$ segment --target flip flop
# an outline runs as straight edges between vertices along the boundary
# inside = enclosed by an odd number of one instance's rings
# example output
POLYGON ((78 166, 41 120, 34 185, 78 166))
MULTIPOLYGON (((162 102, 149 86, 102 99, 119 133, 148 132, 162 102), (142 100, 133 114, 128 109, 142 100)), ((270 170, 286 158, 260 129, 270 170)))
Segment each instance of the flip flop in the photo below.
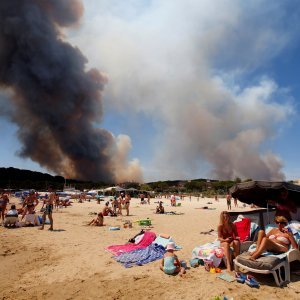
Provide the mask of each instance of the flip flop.
POLYGON ((255 287, 259 288, 260 285, 252 275, 247 275, 245 282, 245 283, 251 287, 255 287))
POLYGON ((245 281, 247 277, 247 275, 239 272, 235 272, 235 275, 236 281, 243 284, 245 281))

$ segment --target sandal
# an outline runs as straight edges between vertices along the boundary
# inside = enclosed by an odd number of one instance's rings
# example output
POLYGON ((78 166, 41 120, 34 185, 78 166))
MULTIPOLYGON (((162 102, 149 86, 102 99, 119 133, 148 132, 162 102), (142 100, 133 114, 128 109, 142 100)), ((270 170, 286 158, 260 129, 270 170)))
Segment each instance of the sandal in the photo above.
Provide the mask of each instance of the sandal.
POLYGON ((259 288, 260 285, 252 275, 247 275, 245 282, 245 283, 251 287, 255 287, 259 288))
POLYGON ((247 277, 247 275, 239 272, 235 272, 235 277, 237 282, 242 283, 244 283, 247 277))

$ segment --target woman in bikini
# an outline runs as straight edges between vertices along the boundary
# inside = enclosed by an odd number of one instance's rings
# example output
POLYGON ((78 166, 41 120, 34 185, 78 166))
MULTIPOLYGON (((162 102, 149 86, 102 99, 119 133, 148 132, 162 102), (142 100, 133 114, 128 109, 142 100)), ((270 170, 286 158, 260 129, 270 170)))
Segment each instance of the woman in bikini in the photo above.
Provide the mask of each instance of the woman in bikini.
POLYGON ((88 225, 99 226, 104 226, 104 217, 102 213, 100 212, 99 212, 96 218, 95 218, 89 223, 88 224, 88 225))
POLYGON ((131 197, 130 196, 128 193, 126 193, 125 198, 125 209, 126 207, 127 216, 129 216, 129 209, 131 197))
POLYGON ((220 242, 220 246, 224 249, 224 254, 226 258, 227 270, 230 271, 232 270, 232 263, 233 261, 230 249, 230 247, 233 247, 234 253, 233 253, 235 258, 240 252, 240 241, 235 224, 230 221, 230 217, 228 212, 227 211, 223 211, 220 215, 220 223, 218 227, 218 238, 220 242))
POLYGON ((36 195, 34 190, 30 190, 29 194, 25 199, 23 205, 24 211, 21 218, 22 221, 24 217, 27 213, 30 214, 34 213, 35 208, 39 203, 39 202, 36 195))
POLYGON ((0 220, 2 217, 2 222, 4 222, 5 217, 5 213, 8 202, 9 204, 9 199, 7 194, 5 192, 1 192, 3 193, 0 196, 0 220))
POLYGON ((276 216, 275 219, 276 224, 278 224, 278 228, 274 228, 267 234, 262 230, 259 231, 256 249, 250 256, 249 259, 256 260, 261 254, 267 250, 278 253, 284 253, 288 251, 291 245, 294 249, 298 248, 297 242, 296 242, 292 233, 288 231, 288 229, 284 227, 288 224, 288 220, 283 216, 276 216))

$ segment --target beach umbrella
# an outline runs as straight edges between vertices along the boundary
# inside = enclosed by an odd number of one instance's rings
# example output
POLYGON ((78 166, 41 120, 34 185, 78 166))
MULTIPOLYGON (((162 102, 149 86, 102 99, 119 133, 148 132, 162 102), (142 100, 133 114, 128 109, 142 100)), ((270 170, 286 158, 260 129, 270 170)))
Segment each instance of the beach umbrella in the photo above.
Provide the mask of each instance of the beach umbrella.
POLYGON ((266 207, 269 205, 267 203, 271 201, 281 203, 291 203, 295 206, 300 207, 300 186, 287 182, 260 181, 250 181, 248 182, 238 183, 231 187, 229 191, 233 198, 237 198, 241 202, 249 204, 253 204, 260 207, 266 207))

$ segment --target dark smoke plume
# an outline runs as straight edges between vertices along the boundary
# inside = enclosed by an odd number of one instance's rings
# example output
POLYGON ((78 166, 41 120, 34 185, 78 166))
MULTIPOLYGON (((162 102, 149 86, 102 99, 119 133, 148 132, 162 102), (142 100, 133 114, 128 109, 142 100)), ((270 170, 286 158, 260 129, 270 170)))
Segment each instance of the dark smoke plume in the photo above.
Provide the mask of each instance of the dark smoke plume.
POLYGON ((106 80, 97 70, 85 71, 85 65, 87 61, 80 51, 64 41, 59 28, 76 25, 83 11, 81 3, 75 0, 51 0, 47 1, 39 0, 11 0, 0 2, 0 87, 12 90, 14 95, 11 99, 15 109, 10 117, 19 127, 18 136, 23 145, 19 154, 23 157, 28 157, 37 162, 42 166, 59 174, 79 179, 100 180, 113 183, 114 175, 110 154, 114 147, 114 138, 108 131, 93 128, 93 122, 100 119, 102 114, 101 92, 106 80))

